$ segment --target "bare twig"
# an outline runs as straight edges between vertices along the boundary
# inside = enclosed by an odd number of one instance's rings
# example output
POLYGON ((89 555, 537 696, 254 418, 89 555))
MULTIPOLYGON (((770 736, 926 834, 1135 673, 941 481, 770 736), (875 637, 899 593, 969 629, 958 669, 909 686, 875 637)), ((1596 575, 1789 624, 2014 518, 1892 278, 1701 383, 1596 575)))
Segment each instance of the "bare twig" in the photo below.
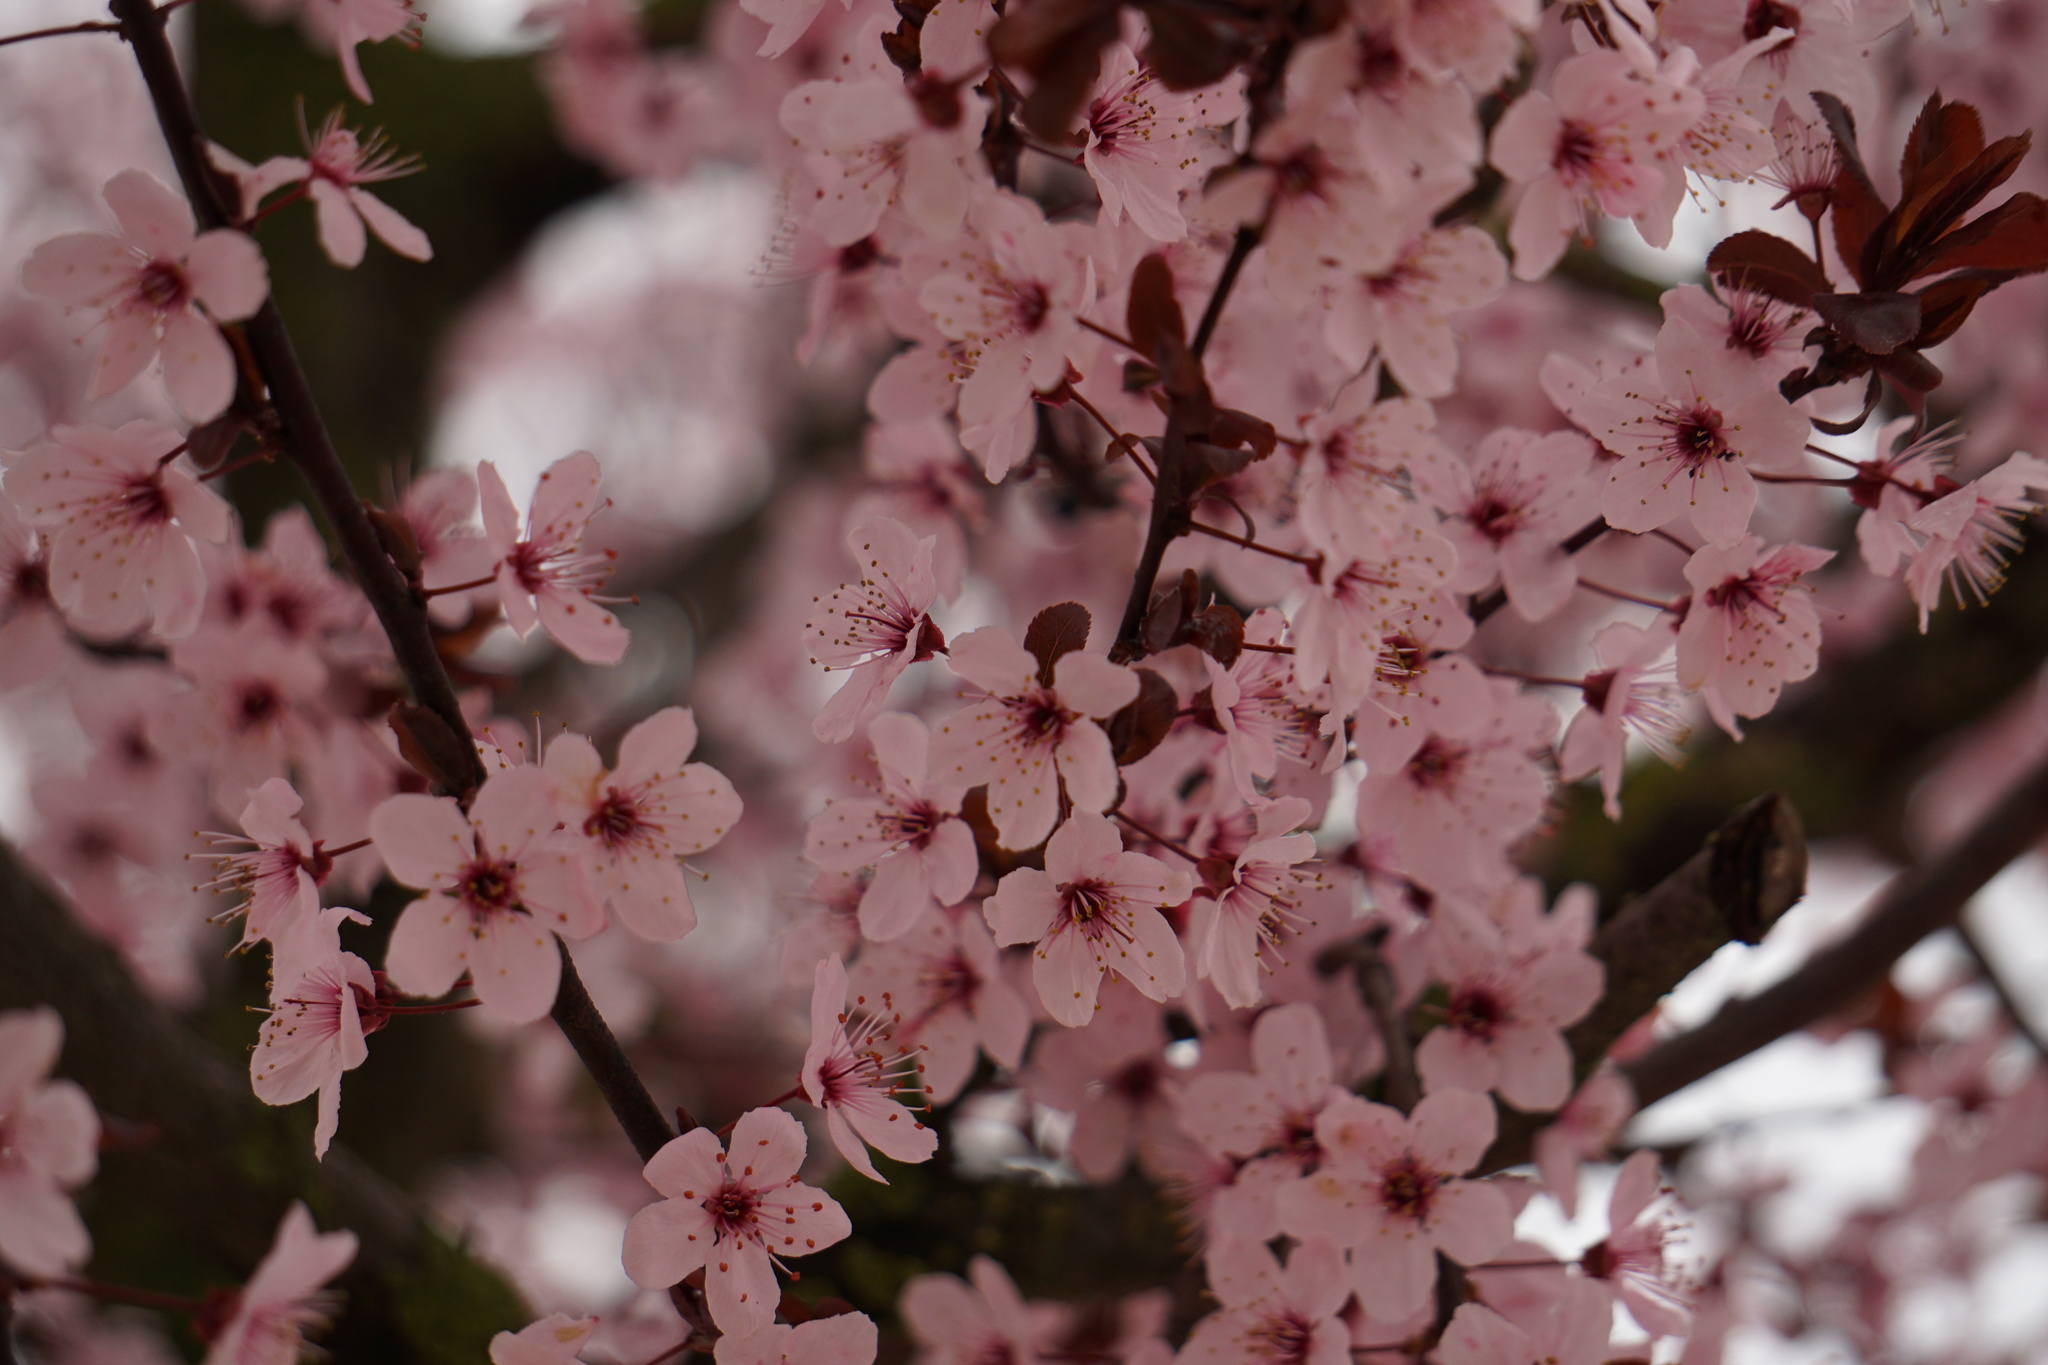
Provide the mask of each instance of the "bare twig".
POLYGON ((2018 996, 1993 962, 1981 940, 1963 919, 1959 918, 1955 926, 1955 931, 2016 1032, 2031 1046, 2037 1057, 2048 1060, 2048 1044, 2027 1014, 2018 996))
POLYGON ((72 34, 100 32, 119 32, 121 24, 105 21, 88 21, 69 25, 57 26, 0 37, 0 47, 44 38, 72 34))
POLYGON ((562 978, 551 1014, 595 1082, 643 1162, 650 1160, 675 1134, 588 995, 567 949, 559 942, 562 978))

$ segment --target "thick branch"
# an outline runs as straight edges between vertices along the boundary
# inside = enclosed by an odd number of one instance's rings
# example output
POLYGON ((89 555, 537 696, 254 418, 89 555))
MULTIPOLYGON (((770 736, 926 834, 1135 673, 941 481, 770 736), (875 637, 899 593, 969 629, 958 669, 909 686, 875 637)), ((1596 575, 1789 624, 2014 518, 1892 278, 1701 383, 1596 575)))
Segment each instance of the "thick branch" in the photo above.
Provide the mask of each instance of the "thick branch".
POLYGON ((2042 762, 2010 789, 1963 838, 1891 880, 1857 928, 1845 939, 1819 951, 1789 977, 1755 995, 1730 1002, 1702 1026, 1664 1042, 1622 1067, 1645 1106, 1792 1032, 1845 1007, 1881 982, 1895 961, 1929 933, 1954 923, 1969 899, 2007 865, 2048 835, 2048 762, 2042 762))
POLYGON ((558 941, 562 970, 561 981, 551 1014, 606 1099, 614 1115, 644 1163, 676 1136, 592 1001, 565 946, 558 941))

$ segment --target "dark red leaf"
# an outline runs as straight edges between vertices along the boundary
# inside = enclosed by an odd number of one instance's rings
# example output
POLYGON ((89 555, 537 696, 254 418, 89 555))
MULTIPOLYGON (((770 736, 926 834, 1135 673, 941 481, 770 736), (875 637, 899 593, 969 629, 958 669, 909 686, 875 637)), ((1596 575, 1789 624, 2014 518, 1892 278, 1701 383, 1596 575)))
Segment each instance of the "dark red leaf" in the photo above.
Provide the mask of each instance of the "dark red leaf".
POLYGON ((1277 446, 1277 432, 1269 422, 1236 409, 1218 408, 1211 422, 1209 432, 1210 442, 1228 448, 1249 446, 1255 458, 1263 459, 1269 456, 1277 446))
POLYGON ((1915 121, 1902 154, 1900 172, 1902 208, 1929 197, 1931 193, 1977 157, 1986 148, 1981 120, 1973 106, 1959 102, 1944 103, 1938 93, 1931 95, 1915 121))
POLYGON ((1170 731, 1179 710, 1179 698, 1171 684, 1150 668, 1133 669, 1141 687, 1136 699, 1110 717, 1104 726, 1116 764, 1121 767, 1135 763, 1153 751, 1170 731))
POLYGON ((1836 143, 1839 164, 1831 200, 1836 244, 1841 257, 1860 284, 1867 284, 1875 266, 1874 244, 1889 212, 1863 165, 1857 146, 1853 116, 1837 96, 1817 91, 1811 95, 1836 143))
POLYGON ((1866 286, 1894 287, 1928 272, 1919 263, 1933 250, 1939 238, 1951 230, 1996 187, 2012 175, 2028 150, 2029 136, 2023 135, 1994 143, 1923 202, 1900 207, 1888 228, 1879 266, 1881 278, 1865 281, 1866 286))
POLYGON ((1256 30, 1246 21, 1204 6, 1173 0, 1152 0, 1139 6, 1148 21, 1150 40, 1140 57, 1170 90, 1188 90, 1209 86, 1221 80, 1249 56, 1256 30))
POLYGON ((1771 233, 1748 229, 1720 242, 1708 256, 1708 269, 1727 286, 1749 290, 1803 308, 1815 294, 1829 291, 1831 287, 1822 268, 1794 244, 1771 233))
POLYGON ((1187 624, 1185 634, 1188 642, 1212 657, 1225 668, 1233 666, 1242 653, 1246 626, 1241 615, 1229 605, 1218 603, 1198 611, 1187 624))
POLYGON ((1229 449, 1207 442, 1189 441, 1185 447, 1187 487, 1192 491, 1200 491, 1224 480, 1243 470, 1256 458, 1254 451, 1247 448, 1229 449))
POLYGON ((1140 636, 1148 654, 1159 653, 1181 642, 1184 627, 1194 612, 1199 593, 1199 581, 1193 570, 1185 570, 1179 579, 1156 592, 1151 599, 1140 625, 1140 636))
POLYGON ((997 63, 1030 72, 1035 84, 1019 115, 1030 130, 1055 146, 1066 142, 1083 101, 1099 75, 1101 51, 1120 36, 1118 0, 1028 0, 1010 4, 988 37, 990 53, 997 63))
POLYGON ((1956 272, 1920 291, 1922 318, 1920 329, 1914 340, 1914 349, 1925 349, 1947 339, 1959 328, 1979 301, 1989 292, 2014 276, 2005 272, 1965 270, 1956 272))
POLYGON ((1023 645, 1039 662, 1038 678, 1044 686, 1052 686, 1056 662, 1066 654, 1085 647, 1093 619, 1087 609, 1078 603, 1066 602, 1044 608, 1034 617, 1026 631, 1023 645))
POLYGON ((1921 327, 1921 305, 1918 297, 1910 294, 1881 292, 1856 294, 1825 293, 1813 296, 1811 306, 1818 316, 1833 327, 1841 338, 1861 350, 1873 355, 1888 355, 1914 339, 1921 327))
POLYGON ((2048 269, 2048 200, 2023 192, 1943 237, 1915 266, 1915 278, 1955 269, 1974 268, 2027 273, 2048 269))
POLYGON ((1172 363, 1170 359, 1185 349, 1186 339, 1185 319, 1175 294, 1171 270, 1162 254, 1152 253, 1141 260, 1134 272, 1127 305, 1127 333, 1142 353, 1153 360, 1163 369, 1172 363))

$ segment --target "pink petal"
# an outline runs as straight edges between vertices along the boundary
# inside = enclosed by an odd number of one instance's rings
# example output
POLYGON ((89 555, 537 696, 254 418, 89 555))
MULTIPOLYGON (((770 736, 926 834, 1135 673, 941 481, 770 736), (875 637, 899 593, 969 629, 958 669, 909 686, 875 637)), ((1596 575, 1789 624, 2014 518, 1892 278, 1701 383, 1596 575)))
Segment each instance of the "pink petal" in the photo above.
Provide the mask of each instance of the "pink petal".
POLYGON ((407 906, 393 929, 384 965, 394 985, 407 994, 431 997, 445 994, 468 966, 472 938, 468 916, 455 901, 441 895, 430 895, 407 906))
POLYGON ((225 411, 237 387, 233 352, 215 324, 189 307, 166 316, 161 343, 162 369, 165 388, 179 413, 194 423, 210 421, 225 411))
POLYGON ((670 1199, 646 1206, 633 1215, 622 1242, 622 1264, 629 1277, 640 1286, 651 1289, 664 1289, 703 1267, 712 1246, 711 1224, 701 1205, 686 1199, 670 1199))
POLYGON ((433 255, 430 242, 426 234, 374 195, 360 188, 352 188, 347 192, 354 208, 375 235, 395 253, 418 262, 429 262, 433 255))
POLYGON ((519 539, 518 517, 516 507, 503 480, 492 461, 481 461, 476 470, 479 506, 486 537, 494 555, 502 556, 510 552, 519 539))
POLYGON ((1071 1028, 1085 1027, 1093 1017, 1104 964, 1084 935, 1072 931, 1059 934, 1042 944, 1034 956, 1033 978, 1043 1004, 1056 1021, 1071 1028))
POLYGON ((0 1258, 16 1269, 38 1276, 61 1276, 86 1261, 91 1251, 90 1237, 70 1198, 25 1170, 0 1176, 0 1258))
POLYGON ((671 1199, 700 1202, 723 1185, 725 1177, 721 1161, 723 1150, 715 1133, 706 1128, 696 1128, 666 1143, 644 1167, 644 1177, 658 1192, 671 1199))
POLYGON ((156 258, 182 257, 194 240, 195 223, 193 213, 185 198, 145 171, 130 168, 113 176, 102 191, 119 224, 128 243, 156 258))
MULTIPOLYGON (((202 234, 193 244, 186 265, 195 295, 213 317, 220 321, 239 321, 251 316, 260 308, 269 291, 267 269, 260 248, 248 234, 231 229, 218 229, 202 234)), ((315 181, 316 190, 323 182, 315 181)))
POLYGON ((453 799, 406 793, 388 798, 371 812, 367 831, 395 881, 424 890, 447 882, 476 855, 472 826, 453 799))
POLYGON ((1455 1173, 1467 1171, 1477 1164, 1495 1138, 1497 1119, 1493 1104, 1484 1094, 1458 1090, 1445 1090, 1428 1095, 1417 1105, 1411 1117, 1413 1149, 1417 1156, 1434 1170, 1455 1173))
POLYGON ((22 287, 27 293, 72 306, 101 304, 134 278, 137 261, 119 239, 104 233, 88 232, 59 236, 38 246, 22 268, 22 287))
POLYGON ((661 777, 671 776, 683 770, 698 741, 698 728, 689 707, 671 706, 658 711, 632 727, 620 741, 614 778, 621 786, 636 787, 661 777))
POLYGON ((355 210, 349 194, 340 186, 323 178, 315 178, 308 184, 308 193, 315 207, 321 245, 333 264, 345 268, 352 268, 360 264, 366 251, 367 235, 364 223, 355 210))
POLYGON ((140 374, 156 356, 159 348, 156 320, 153 316, 123 309, 111 315, 97 355, 87 393, 88 400, 95 400, 118 391, 140 374))
POLYGON ((468 960, 473 989, 491 1015, 515 1023, 531 1022, 546 1015, 554 1002, 559 986, 561 959, 552 934, 538 925, 533 917, 514 914, 495 914, 484 926, 483 936, 476 940, 468 960))
POLYGON ((951 642, 946 662, 953 671, 993 695, 1000 696, 1019 695, 1034 686, 1038 662, 1005 632, 995 627, 984 627, 963 635, 951 642))
POLYGON ((932 895, 942 907, 957 904, 971 892, 979 873, 978 858, 971 829, 961 819, 946 819, 933 832, 921 856, 932 895))
POLYGON ((651 941, 666 942, 682 938, 695 928, 697 920, 685 873, 672 859, 661 857, 619 859, 602 875, 609 907, 634 934, 651 941))
POLYGON ((706 1296, 714 1322, 725 1333, 744 1336, 771 1324, 781 1296, 768 1253, 750 1240, 717 1246, 706 1263, 706 1296))
POLYGON ((1101 657, 1077 651, 1063 656, 1055 666, 1055 688, 1063 703, 1088 716, 1107 717, 1137 698, 1140 680, 1132 670, 1113 664, 1101 657))
POLYGON ((1005 946, 1039 941, 1046 934, 1059 911, 1060 898, 1055 884, 1046 872, 1023 867, 1006 874, 998 885, 995 894, 984 902, 983 910, 997 943, 1005 946))
POLYGON ((1498 1188, 1481 1182, 1461 1180, 1452 1182, 1437 1191, 1431 1206, 1430 1230, 1436 1243, 1452 1258, 1467 1266, 1480 1264, 1498 1255, 1513 1239, 1513 1213, 1505 1195, 1498 1188))
POLYGON ((728 1164, 734 1178, 754 1189, 764 1189, 794 1176, 802 1165, 807 1145, 802 1124, 786 1111, 770 1108, 757 1108, 746 1113, 736 1122, 728 1148, 728 1164))
POLYGON ((907 932, 922 912, 933 903, 921 856, 915 850, 904 850, 886 856, 877 863, 872 881, 863 893, 859 904, 859 920, 863 937, 874 942, 888 942, 907 932))
POLYGON ((622 658, 630 643, 630 633, 613 614, 580 592, 549 584, 542 587, 535 597, 539 620, 552 638, 572 655, 588 664, 615 664, 622 658))

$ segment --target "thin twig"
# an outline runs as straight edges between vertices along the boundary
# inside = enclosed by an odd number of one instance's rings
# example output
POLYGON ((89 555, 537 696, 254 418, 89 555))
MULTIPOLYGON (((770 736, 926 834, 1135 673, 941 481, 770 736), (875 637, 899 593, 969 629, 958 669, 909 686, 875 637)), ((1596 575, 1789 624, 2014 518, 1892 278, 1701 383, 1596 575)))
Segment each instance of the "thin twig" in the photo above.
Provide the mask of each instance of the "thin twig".
POLYGON ((2026 1013, 2017 995, 1991 959, 1981 940, 1963 919, 1959 919, 1954 927, 1965 949, 1973 959, 1981 975, 1996 997, 2013 1028, 2032 1048, 2039 1059, 2048 1060, 2048 1044, 2026 1013))
POLYGON ((105 21, 88 21, 75 24, 53 27, 0 37, 0 47, 16 44, 38 39, 69 34, 101 32, 119 32, 122 26, 118 23, 105 21))
POLYGON ((558 943, 561 962, 561 982, 551 1014, 604 1096, 615 1117, 644 1163, 676 1136, 586 991, 566 946, 558 943))
POLYGON ((1202 357, 1220 321, 1222 310, 1252 250, 1259 244, 1264 229, 1262 225, 1240 225, 1233 240, 1232 249, 1204 310, 1191 346, 1192 353, 1198 360, 1202 357))

